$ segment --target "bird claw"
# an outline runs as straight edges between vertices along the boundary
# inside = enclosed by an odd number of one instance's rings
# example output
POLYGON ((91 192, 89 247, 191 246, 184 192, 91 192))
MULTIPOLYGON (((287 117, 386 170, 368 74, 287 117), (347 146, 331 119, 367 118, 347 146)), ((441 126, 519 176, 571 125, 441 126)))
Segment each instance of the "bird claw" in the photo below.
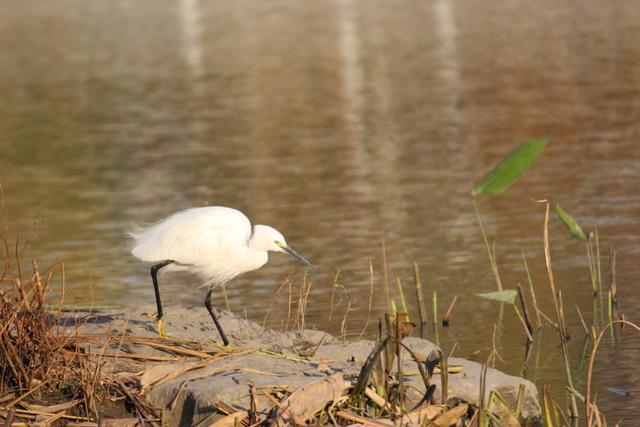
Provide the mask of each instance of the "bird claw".
POLYGON ((163 320, 159 318, 157 318, 156 321, 156 327, 157 333, 161 336, 159 337, 165 338, 167 337, 166 334, 163 320))

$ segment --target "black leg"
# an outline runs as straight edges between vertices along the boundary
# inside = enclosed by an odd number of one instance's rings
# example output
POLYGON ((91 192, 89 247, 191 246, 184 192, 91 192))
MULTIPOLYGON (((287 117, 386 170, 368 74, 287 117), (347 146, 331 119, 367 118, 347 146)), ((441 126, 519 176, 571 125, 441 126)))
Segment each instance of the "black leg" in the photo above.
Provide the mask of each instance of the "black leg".
POLYGON ((152 278, 157 306, 157 319, 161 320, 163 316, 163 313, 161 300, 157 278, 157 274, 160 269, 173 262, 172 260, 167 260, 152 266, 151 269, 151 276, 152 278))
POLYGON ((211 299, 213 288, 209 288, 205 300, 205 305, 213 320, 217 328, 220 335, 225 346, 229 345, 229 342, 224 332, 214 311, 212 306, 211 299))

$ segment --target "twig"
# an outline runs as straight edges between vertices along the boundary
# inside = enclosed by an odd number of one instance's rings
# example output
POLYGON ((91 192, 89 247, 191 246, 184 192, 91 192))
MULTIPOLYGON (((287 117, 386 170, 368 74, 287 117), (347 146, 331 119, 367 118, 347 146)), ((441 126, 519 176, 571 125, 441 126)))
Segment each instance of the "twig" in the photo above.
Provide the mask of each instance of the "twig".
POLYGON ((115 382, 120 388, 123 392, 131 401, 143 414, 147 418, 157 418, 157 414, 155 413, 155 409, 145 401, 138 396, 133 394, 129 388, 120 380, 116 378, 115 382))
MULTIPOLYGON (((17 409, 13 408, 15 409, 15 414, 22 414, 17 416, 21 417, 27 416, 35 418, 37 416, 52 416, 53 414, 45 412, 30 410, 17 409)), ((88 417, 85 417, 73 415, 62 415, 61 418, 73 420, 80 420, 91 421, 92 419, 88 417)))
POLYGON ((124 354, 112 353, 104 353, 103 355, 104 357, 123 358, 138 360, 159 361, 170 361, 181 360, 181 358, 176 356, 177 357, 171 356, 158 356, 150 355, 135 353, 124 354))
POLYGON ((7 409, 11 408, 15 405, 23 400, 38 390, 44 385, 47 383, 44 381, 42 381, 34 387, 8 404, 4 406, 7 409))
POLYGON ((377 427, 388 427, 392 426, 392 424, 380 422, 373 419, 364 417, 344 411, 336 411, 336 415, 341 418, 368 426, 377 427))

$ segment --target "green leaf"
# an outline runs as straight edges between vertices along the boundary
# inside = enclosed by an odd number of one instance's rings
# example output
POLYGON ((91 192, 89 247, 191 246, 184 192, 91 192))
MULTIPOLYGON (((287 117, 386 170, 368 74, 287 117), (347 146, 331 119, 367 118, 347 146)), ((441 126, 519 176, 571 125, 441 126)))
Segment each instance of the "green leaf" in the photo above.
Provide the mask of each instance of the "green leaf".
POLYGON ((507 189, 526 171, 542 152, 548 141, 547 139, 530 140, 521 144, 475 185, 472 191, 472 195, 482 194, 486 195, 499 194, 507 189))
POLYGON ((516 290, 504 290, 502 291, 491 292, 489 293, 477 294, 477 296, 490 300, 493 300, 506 303, 513 304, 515 303, 515 300, 518 294, 516 290))
POLYGON ((587 241, 588 239, 587 235, 573 217, 560 207, 558 203, 557 205, 556 203, 555 210, 559 218, 568 229, 572 236, 578 239, 587 241))

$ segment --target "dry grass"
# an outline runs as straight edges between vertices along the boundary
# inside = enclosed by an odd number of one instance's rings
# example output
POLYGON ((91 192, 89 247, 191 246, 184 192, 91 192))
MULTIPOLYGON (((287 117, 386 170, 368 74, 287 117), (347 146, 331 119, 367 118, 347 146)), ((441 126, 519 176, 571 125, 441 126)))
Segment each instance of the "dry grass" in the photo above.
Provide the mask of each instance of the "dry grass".
MULTIPOLYGON (((96 424, 106 414, 119 417, 134 415, 140 419, 153 420, 157 418, 153 409, 131 390, 132 385, 124 376, 118 379, 102 371, 105 358, 112 355, 106 353, 92 354, 86 352, 80 344, 91 338, 80 335, 77 325, 66 324, 68 318, 62 310, 64 280, 62 264, 43 272, 34 260, 28 277, 24 277, 26 273, 19 263, 20 246, 18 241, 13 252, 2 235, 4 268, 0 280, 0 416, 5 419, 5 424, 24 422, 37 422, 49 425, 73 422, 87 422, 96 424), (57 273, 61 276, 61 288, 58 292, 59 298, 53 302, 48 298, 57 273)), ((120 337, 104 337, 104 349, 107 342, 120 337)))
MULTIPOLYGON (((0 386, 0 395, 4 396, 10 393, 24 397, 27 393, 32 394, 41 389, 59 393, 63 391, 61 384, 64 384, 64 392, 74 395, 83 395, 87 384, 82 383, 80 379, 90 375, 90 368, 78 353, 75 338, 57 334, 61 320, 60 311, 50 313, 45 306, 45 297, 53 276, 51 272, 42 277, 36 263, 33 264, 34 270, 29 280, 23 280, 19 277, 12 277, 10 265, 5 263, 8 267, 3 276, 0 298, 0 320, 2 327, 0 331, 0 362, 2 366, 2 382, 0 386)), ((12 404, 19 403, 19 397, 12 404)))

